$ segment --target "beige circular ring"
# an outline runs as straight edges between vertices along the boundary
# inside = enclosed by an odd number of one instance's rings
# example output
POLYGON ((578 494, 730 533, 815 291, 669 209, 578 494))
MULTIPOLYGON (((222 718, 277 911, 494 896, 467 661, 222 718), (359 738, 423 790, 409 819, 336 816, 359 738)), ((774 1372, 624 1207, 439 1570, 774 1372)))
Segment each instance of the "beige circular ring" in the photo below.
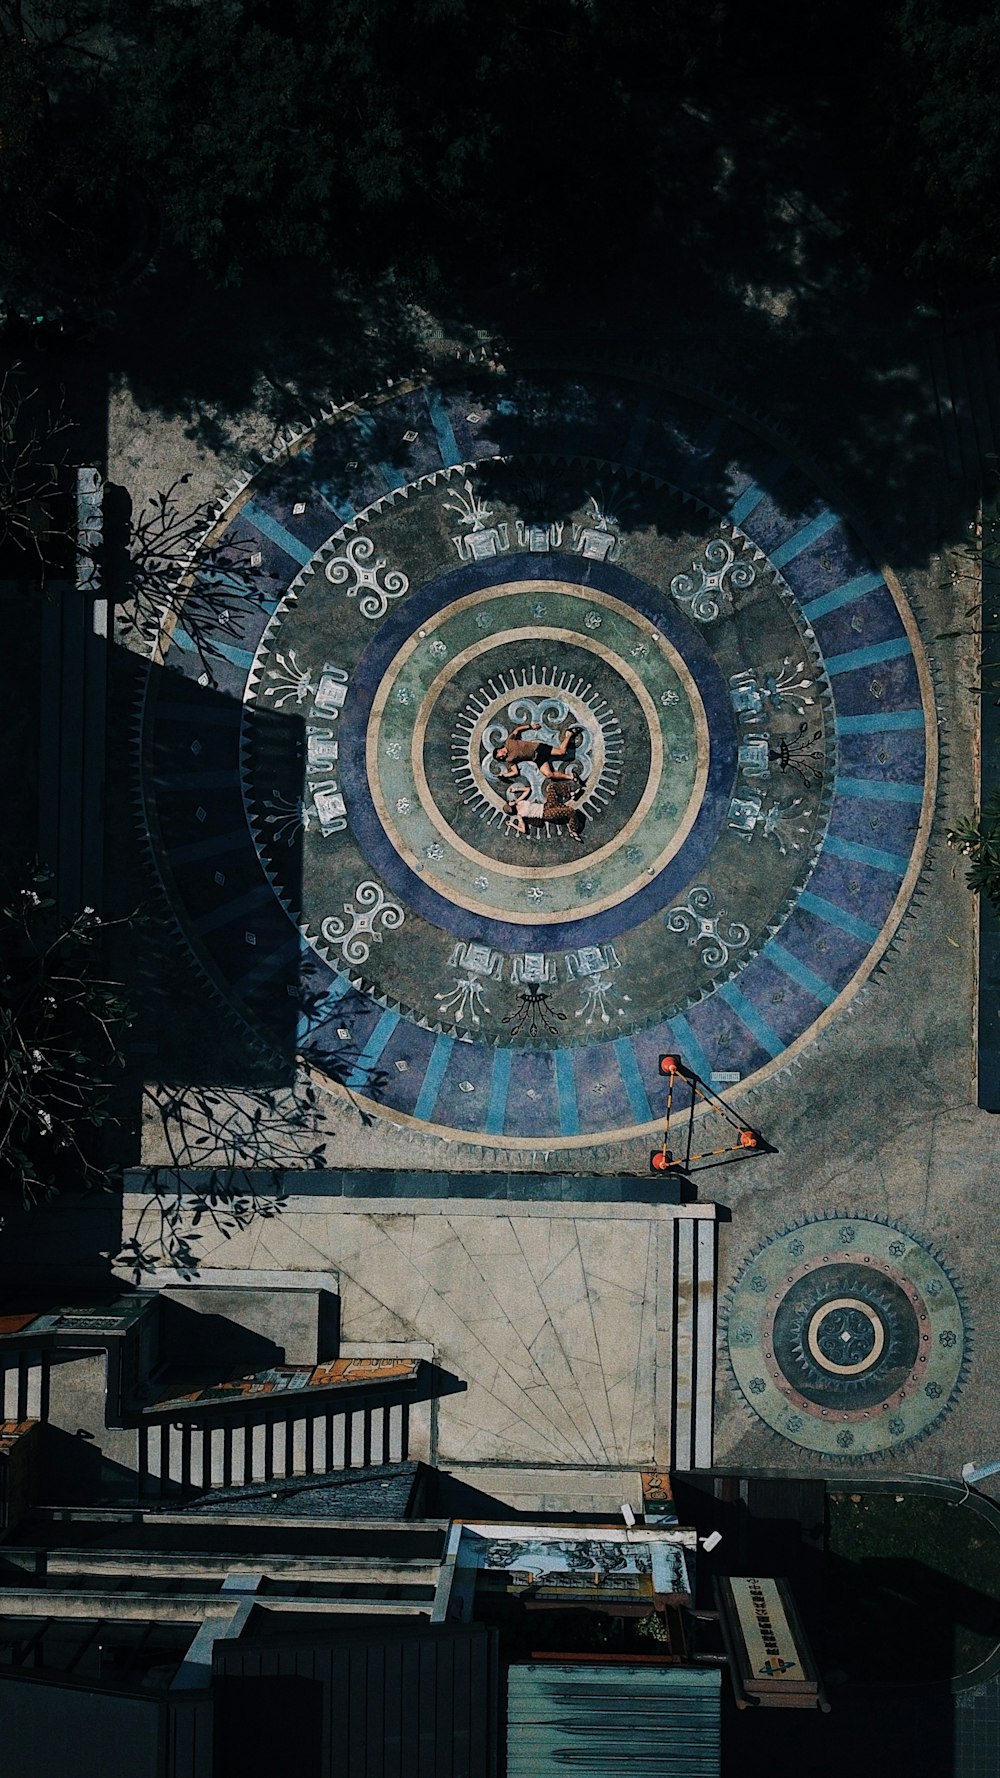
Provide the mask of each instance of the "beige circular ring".
POLYGON ((880 1357, 885 1345, 885 1331, 881 1322, 868 1305, 858 1299, 843 1297, 822 1305, 814 1314, 810 1322, 807 1336, 809 1351, 817 1363, 827 1371, 840 1376, 856 1375, 870 1368, 880 1357), (870 1324, 874 1334, 874 1344, 870 1353, 861 1362, 851 1365, 840 1365, 830 1360, 822 1353, 818 1342, 819 1330, 823 1322, 831 1313, 846 1308, 861 1313, 870 1324))

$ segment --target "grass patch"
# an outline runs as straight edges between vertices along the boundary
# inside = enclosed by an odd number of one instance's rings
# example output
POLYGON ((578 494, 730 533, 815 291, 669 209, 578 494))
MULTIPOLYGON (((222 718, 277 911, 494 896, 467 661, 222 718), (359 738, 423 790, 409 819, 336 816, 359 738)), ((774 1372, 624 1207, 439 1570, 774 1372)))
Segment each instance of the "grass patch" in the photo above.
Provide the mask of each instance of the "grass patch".
POLYGON ((1000 1642, 1000 1536, 977 1511, 935 1497, 884 1493, 832 1493, 828 1499, 827 1560, 828 1654, 855 1679, 906 1681, 945 1680, 978 1667, 1000 1642))

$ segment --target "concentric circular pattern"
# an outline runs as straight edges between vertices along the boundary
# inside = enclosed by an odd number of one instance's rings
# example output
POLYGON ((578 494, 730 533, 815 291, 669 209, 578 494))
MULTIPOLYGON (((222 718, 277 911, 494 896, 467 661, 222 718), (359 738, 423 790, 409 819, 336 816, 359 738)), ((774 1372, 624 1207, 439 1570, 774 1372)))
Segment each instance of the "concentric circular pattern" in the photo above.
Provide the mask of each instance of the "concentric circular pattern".
POLYGON ((266 612, 236 597, 214 636, 181 621, 161 641, 168 672, 152 675, 143 725, 145 812, 161 875, 181 925, 216 985, 279 1050, 347 1064, 350 1089, 399 1122, 514 1148, 589 1146, 656 1126, 661 1107, 657 1054, 677 1050, 704 1078, 750 1079, 784 1062, 864 979, 901 918, 919 868, 934 796, 933 727, 921 648, 906 604, 801 477, 738 427, 666 393, 596 379, 587 387, 546 383, 407 388, 312 432, 222 513, 213 541, 233 544, 272 577, 276 597, 266 612))
POLYGON ((958 1291, 942 1263, 912 1236, 885 1222, 837 1216, 798 1226, 777 1236, 747 1262, 729 1294, 724 1335, 733 1374, 746 1402, 772 1430, 808 1450, 839 1458, 868 1458, 924 1435, 951 1403, 968 1359, 968 1336, 958 1291))

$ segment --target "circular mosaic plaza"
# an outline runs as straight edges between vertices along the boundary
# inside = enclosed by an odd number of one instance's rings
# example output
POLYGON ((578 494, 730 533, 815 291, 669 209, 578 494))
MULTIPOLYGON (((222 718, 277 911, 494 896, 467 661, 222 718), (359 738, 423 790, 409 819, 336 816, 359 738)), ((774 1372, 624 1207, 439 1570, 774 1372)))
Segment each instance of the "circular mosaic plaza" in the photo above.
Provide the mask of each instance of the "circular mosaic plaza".
POLYGON ((780 1065, 834 1015, 883 953, 919 872, 934 790, 933 714, 917 630, 901 595, 803 476, 758 437, 690 400, 622 382, 492 379, 484 383, 403 388, 334 416, 230 498, 205 546, 217 577, 220 550, 255 564, 273 592, 266 601, 232 599, 212 635, 196 560, 187 608, 163 635, 146 696, 142 731, 144 811, 159 873, 183 932, 212 980, 257 1033, 400 1123, 513 1148, 588 1146, 654 1128, 663 1113, 656 1058, 670 1050, 704 1077, 742 1083, 780 1065))
POLYGON ((724 1339, 733 1375, 746 1404, 776 1433, 811 1452, 842 1459, 871 1457, 925 1435, 946 1411, 960 1386, 969 1355, 966 1321, 957 1288, 942 1261, 907 1232, 888 1222, 842 1215, 811 1221, 778 1234, 747 1261, 730 1291, 724 1319, 724 1339))

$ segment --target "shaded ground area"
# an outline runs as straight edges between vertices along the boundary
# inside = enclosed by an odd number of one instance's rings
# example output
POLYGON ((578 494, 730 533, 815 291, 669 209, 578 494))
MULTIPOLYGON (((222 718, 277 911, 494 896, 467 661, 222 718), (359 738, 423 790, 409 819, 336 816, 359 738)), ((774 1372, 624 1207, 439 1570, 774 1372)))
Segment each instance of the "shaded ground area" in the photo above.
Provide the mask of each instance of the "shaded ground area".
POLYGON ((995 1679, 953 1694, 948 1678, 988 1656, 1000 1636, 1000 1539, 984 1514, 946 1498, 900 1490, 826 1493, 821 1481, 691 1477, 676 1488, 679 1511, 703 1534, 719 1529, 723 1540, 715 1554, 699 1558, 699 1586, 710 1580, 710 1571, 779 1574, 789 1579, 828 1690, 831 1712, 735 1708, 729 1687, 723 1687, 723 1773, 746 1778, 766 1773, 808 1771, 822 1778, 857 1765, 887 1774, 906 1771, 985 1778, 996 1773, 997 1696, 995 1679))
POLYGON ((832 1652, 841 1658, 854 1679, 901 1681, 942 1680, 974 1670, 994 1652, 1000 1639, 1000 1536, 978 1513, 945 1500, 893 1495, 832 1493, 828 1500, 829 1641, 832 1652))

